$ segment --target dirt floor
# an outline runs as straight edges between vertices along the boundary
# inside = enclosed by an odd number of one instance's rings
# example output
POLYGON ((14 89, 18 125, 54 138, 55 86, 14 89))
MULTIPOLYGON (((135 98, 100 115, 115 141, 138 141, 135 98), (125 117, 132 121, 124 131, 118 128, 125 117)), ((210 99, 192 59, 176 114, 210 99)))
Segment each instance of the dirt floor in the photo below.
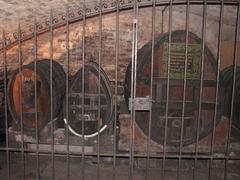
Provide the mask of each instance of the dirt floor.
MULTIPOLYGON (((133 169, 133 177, 129 179, 129 174, 130 170, 129 165, 129 158, 127 157, 116 158, 116 170, 113 169, 113 157, 99 157, 99 165, 97 157, 90 156, 85 156, 84 162, 81 155, 75 156, 71 156, 69 160, 69 178, 67 177, 68 172, 67 159, 65 155, 54 154, 54 169, 50 152, 47 154, 39 154, 39 179, 44 180, 51 180, 55 178, 57 180, 66 180, 68 179, 75 180, 79 179, 92 180, 98 179, 99 180, 108 180, 113 179, 114 175, 116 180, 126 180, 130 179, 139 180, 145 180, 147 172, 146 167, 146 158, 134 158, 133 169), (99 169, 99 175, 98 172, 98 167, 99 169)), ((218 160, 214 159, 212 162, 212 169, 209 168, 209 159, 198 159, 197 162, 196 167, 194 167, 194 159, 181 159, 180 169, 178 171, 179 159, 175 158, 165 160, 165 166, 163 172, 163 163, 162 159, 151 158, 149 164, 149 173, 148 180, 207 180, 240 180, 240 131, 233 128, 230 147, 230 153, 231 157, 237 157, 239 160, 228 160, 228 168, 227 179, 224 179, 225 165, 225 160, 218 160)), ((32 180, 37 179, 37 159, 35 153, 28 153, 24 154, 24 164, 21 152, 10 152, 10 179, 15 180, 22 180, 20 179, 32 180)), ((5 147, 5 143, 1 139, 0 143, 0 180, 7 180, 8 175, 7 170, 6 153, 1 147, 5 147)), ((107 144, 101 144, 106 147, 107 147, 107 144)), ((106 141, 111 142, 107 138, 106 141)), ((114 145, 110 143, 111 147, 114 145)), ((219 154, 215 154, 216 157, 219 154)))
MULTIPOLYGON (((53 171, 51 157, 47 156, 40 156, 39 161, 40 169, 39 167, 40 179, 45 180, 53 179, 53 172, 54 172, 55 179, 62 180, 67 180, 67 164, 66 157, 55 157, 54 160, 54 171, 53 171)), ((10 169, 11 179, 15 180, 24 179, 24 172, 21 153, 16 153, 10 152, 10 169)), ((101 156, 99 167, 100 174, 99 175, 99 179, 104 180, 112 179, 114 174, 112 158, 102 158, 101 156)), ((97 159, 87 157, 84 162, 84 179, 89 180, 97 179, 97 169, 98 171, 97 159)), ((36 179, 36 156, 33 154, 25 154, 25 179, 30 180, 36 179)), ((82 161, 81 157, 71 157, 70 160, 69 172, 71 180, 82 179, 82 161)), ((124 180, 129 178, 129 159, 125 158, 116 160, 116 172, 115 176, 117 180, 124 180)), ((179 180, 188 180, 193 179, 194 167, 194 160, 181 160, 181 168, 179 172, 179 180)), ((195 173, 195 180, 207 180, 209 173, 209 164, 207 160, 198 160, 195 173)), ((142 180, 146 178, 145 159, 134 159, 133 180, 142 180)), ((165 165, 165 180, 173 180, 177 179, 178 174, 177 170, 178 166, 178 160, 166 160, 165 165)), ((149 180, 157 180, 162 179, 162 160, 151 159, 151 168, 149 171, 149 180)), ((224 161, 220 161, 214 160, 211 172, 211 180, 219 180, 224 179, 224 161)), ((240 161, 229 161, 228 180, 240 180, 240 161)), ((0 157, 0 179, 7 180, 7 166, 5 152, 1 152, 0 157)))

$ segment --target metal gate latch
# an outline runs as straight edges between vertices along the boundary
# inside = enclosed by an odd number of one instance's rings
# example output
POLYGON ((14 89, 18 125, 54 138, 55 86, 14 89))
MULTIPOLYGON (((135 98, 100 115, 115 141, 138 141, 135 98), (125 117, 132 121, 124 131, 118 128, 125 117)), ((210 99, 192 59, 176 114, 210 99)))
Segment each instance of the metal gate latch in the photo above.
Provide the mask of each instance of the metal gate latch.
MULTIPOLYGON (((134 99, 132 99, 134 108, 134 110, 139 111, 149 111, 151 107, 151 101, 149 97, 137 97, 134 99)), ((130 97, 129 99, 129 111, 131 111, 132 104, 131 99, 130 97)))

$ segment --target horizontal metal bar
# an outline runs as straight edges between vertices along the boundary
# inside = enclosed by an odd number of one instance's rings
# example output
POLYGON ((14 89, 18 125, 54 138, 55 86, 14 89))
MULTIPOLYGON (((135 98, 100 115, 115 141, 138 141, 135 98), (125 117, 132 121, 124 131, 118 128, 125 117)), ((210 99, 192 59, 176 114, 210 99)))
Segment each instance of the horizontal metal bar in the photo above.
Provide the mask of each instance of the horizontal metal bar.
MULTIPOLYGON (((206 154, 201 154, 195 155, 194 153, 188 154, 184 154, 186 153, 182 154, 181 159, 190 159, 195 160, 196 158, 200 160, 203 159, 208 160, 206 159, 223 160, 227 160, 240 161, 240 157, 236 156, 237 157, 226 156, 225 153, 218 154, 214 155, 206 154)), ((164 159, 164 158, 169 159, 180 159, 178 150, 175 154, 166 153, 165 156, 163 153, 159 154, 151 154, 150 152, 149 158, 164 159)), ((131 156, 127 153, 117 153, 115 154, 117 158, 128 158, 131 156)), ((77 153, 78 152, 69 152, 69 156, 74 156, 79 157, 83 156, 81 152, 77 153)), ((28 153, 26 154, 32 153, 33 156, 36 156, 36 151, 33 150, 23 149, 24 153, 28 153)), ((113 153, 100 153, 99 156, 102 157, 113 157, 113 153)), ((8 148, 9 153, 10 152, 22 153, 21 152, 21 150, 17 148, 8 148)), ((147 154, 134 154, 134 157, 139 158, 147 158, 147 154)), ((68 153, 64 152, 54 152, 55 157, 56 156, 61 155, 66 157, 68 153)), ((44 154, 51 156, 51 152, 49 151, 43 151, 39 150, 39 155, 44 154)), ((91 156, 96 157, 99 155, 96 153, 89 153, 85 152, 84 155, 87 156, 91 156)), ((0 148, 0 152, 4 152, 7 151, 5 148, 0 148)))

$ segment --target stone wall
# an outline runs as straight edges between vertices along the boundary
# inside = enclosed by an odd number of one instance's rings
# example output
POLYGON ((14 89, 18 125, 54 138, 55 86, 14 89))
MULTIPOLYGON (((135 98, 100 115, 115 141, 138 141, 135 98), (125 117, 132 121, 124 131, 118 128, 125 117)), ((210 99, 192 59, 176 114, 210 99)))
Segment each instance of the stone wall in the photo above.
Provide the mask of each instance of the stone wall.
MULTIPOLYGON (((102 47, 101 51, 102 55, 101 60, 101 65, 108 75, 111 80, 114 80, 115 70, 116 20, 116 13, 111 13, 102 16, 102 47)), ((126 11, 121 11, 119 18, 119 59, 118 63, 119 77, 119 81, 124 81, 125 73, 127 65, 131 62, 132 50, 132 38, 133 34, 132 30, 133 14, 133 10, 128 10, 126 11)), ((69 25, 69 70, 70 76, 74 74, 81 68, 82 58, 83 22, 81 21, 69 25)), ((99 39, 99 16, 86 19, 85 34, 85 62, 92 61, 92 60, 98 62, 100 48, 99 39)), ((211 50, 215 57, 217 56, 219 27, 219 20, 220 6, 208 6, 207 13, 206 44, 211 50)), ((138 14, 138 49, 151 40, 152 24, 152 8, 140 8, 138 14)), ((66 40, 66 27, 61 27, 53 30, 53 56, 54 60, 59 61, 67 71, 66 40)), ((235 36, 236 8, 226 6, 224 9, 222 41, 224 46, 225 43, 233 45, 235 36)), ((190 9, 189 30, 201 38, 202 34, 202 13, 203 11, 202 6, 191 5, 190 9)), ((168 32, 169 13, 168 8, 164 9, 164 7, 156 7, 155 37, 158 37, 161 33, 168 32)), ((172 26, 172 30, 184 30, 186 22, 186 6, 173 6, 172 26)), ((37 51, 38 59, 46 58, 50 58, 50 33, 47 32, 37 37, 37 51)), ((26 64, 34 60, 34 38, 21 43, 23 65, 26 64)), ((13 69, 18 67, 18 45, 16 45, 7 50, 7 62, 9 67, 13 69)), ((223 59, 226 63, 221 63, 225 66, 231 64, 232 59, 223 59)), ((233 52, 231 48, 228 53, 232 54, 233 52)), ((224 48, 222 54, 225 53, 224 48)), ((2 63, 2 56, 0 60, 2 63)), ((224 57, 230 57, 225 55, 224 57)))
MULTIPOLYGON (((50 12, 51 8, 53 10, 55 15, 64 13, 66 10, 67 3, 70 8, 78 8, 83 6, 83 4, 84 0, 30 0, 4 0, 0 1, 0 22, 1 22, 0 26, 0 30, 4 29, 9 33, 17 29, 18 23, 19 23, 23 25, 23 27, 28 26, 33 23, 34 17, 35 19, 36 16, 37 20, 41 21, 50 16, 50 12)), ((99 3, 99 0, 85 0, 85 5, 88 7, 92 7, 99 3)), ((104 0, 101 2, 110 2, 113 0, 104 0)))

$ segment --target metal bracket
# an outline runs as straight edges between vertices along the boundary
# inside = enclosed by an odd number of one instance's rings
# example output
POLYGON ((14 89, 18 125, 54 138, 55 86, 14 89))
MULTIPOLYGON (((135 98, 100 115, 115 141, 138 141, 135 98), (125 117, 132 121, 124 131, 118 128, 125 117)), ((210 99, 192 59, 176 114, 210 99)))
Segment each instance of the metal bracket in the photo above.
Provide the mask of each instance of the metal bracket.
MULTIPOLYGON (((135 97, 137 98, 133 99, 133 102, 134 110, 139 111, 149 111, 151 107, 151 101, 149 97, 135 97)), ((131 99, 130 97, 129 99, 129 111, 131 111, 132 104, 131 99)))

